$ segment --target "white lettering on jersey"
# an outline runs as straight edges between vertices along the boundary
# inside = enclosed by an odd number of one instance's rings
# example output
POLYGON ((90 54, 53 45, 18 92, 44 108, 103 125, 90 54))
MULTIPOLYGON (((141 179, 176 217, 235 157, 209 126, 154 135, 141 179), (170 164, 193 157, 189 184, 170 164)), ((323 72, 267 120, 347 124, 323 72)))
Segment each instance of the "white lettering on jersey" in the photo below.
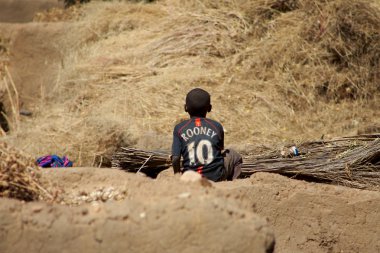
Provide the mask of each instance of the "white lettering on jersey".
POLYGON ((191 129, 187 129, 186 132, 181 134, 181 136, 184 141, 188 141, 191 137, 200 135, 204 135, 208 136, 212 138, 216 136, 218 134, 210 128, 204 127, 195 127, 191 129))
POLYGON ((182 137, 184 141, 187 141, 188 139, 184 133, 180 135, 182 136, 180 137, 182 137))
POLYGON ((186 132, 186 136, 187 134, 188 138, 191 138, 194 134, 192 130, 193 129, 187 129, 186 132))

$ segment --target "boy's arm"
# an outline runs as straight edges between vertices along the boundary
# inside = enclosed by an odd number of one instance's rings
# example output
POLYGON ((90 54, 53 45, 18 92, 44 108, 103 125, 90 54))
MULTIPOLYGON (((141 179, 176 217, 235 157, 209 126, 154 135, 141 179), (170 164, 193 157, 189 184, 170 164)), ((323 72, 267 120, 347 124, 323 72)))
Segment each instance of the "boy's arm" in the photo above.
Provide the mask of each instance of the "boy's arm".
POLYGON ((179 173, 180 171, 180 166, 181 148, 181 142, 176 130, 176 127, 173 132, 173 137, 172 150, 172 154, 171 159, 174 172, 175 173, 179 173))
POLYGON ((172 164, 174 172, 175 173, 180 173, 180 156, 172 156, 172 164))
POLYGON ((221 150, 224 150, 225 146, 224 148, 224 129, 221 125, 221 131, 220 129, 221 133, 221 150))

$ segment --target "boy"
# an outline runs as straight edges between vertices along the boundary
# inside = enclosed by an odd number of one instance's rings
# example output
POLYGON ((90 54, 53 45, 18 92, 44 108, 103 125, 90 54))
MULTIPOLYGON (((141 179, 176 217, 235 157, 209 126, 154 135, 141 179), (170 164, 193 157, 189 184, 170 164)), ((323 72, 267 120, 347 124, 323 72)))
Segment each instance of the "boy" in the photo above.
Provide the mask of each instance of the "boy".
POLYGON ((207 113, 211 111, 212 107, 209 93, 202 89, 197 88, 190 91, 186 97, 186 103, 184 107, 185 111, 190 114, 190 119, 182 122, 175 126, 173 133, 172 156, 172 162, 174 173, 184 172, 188 170, 192 170, 197 172, 208 179, 213 181, 232 180, 237 178, 241 172, 242 158, 239 154, 232 150, 226 150, 222 152, 224 148, 224 133, 223 128, 220 123, 210 119, 206 119, 207 113), (180 161, 181 155, 183 158, 183 170, 180 169, 180 161))

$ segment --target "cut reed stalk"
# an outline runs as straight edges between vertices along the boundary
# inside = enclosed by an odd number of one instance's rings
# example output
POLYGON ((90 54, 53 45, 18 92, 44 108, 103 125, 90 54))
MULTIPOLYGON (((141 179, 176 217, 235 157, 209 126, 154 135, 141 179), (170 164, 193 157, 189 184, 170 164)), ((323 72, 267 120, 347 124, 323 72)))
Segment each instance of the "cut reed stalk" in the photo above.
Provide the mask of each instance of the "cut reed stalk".
MULTIPOLYGON (((279 150, 273 150, 263 154, 253 155, 249 155, 244 158, 241 177, 248 177, 257 172, 266 172, 283 174, 290 177, 303 179, 307 178, 308 180, 346 186, 361 189, 380 190, 380 134, 373 134, 339 138, 327 141, 320 141, 306 142, 298 146, 300 155, 292 157, 284 157, 279 150)), ((146 151, 130 148, 122 148, 113 155, 112 162, 113 167, 123 169, 132 172, 140 170, 146 174, 157 174, 171 165, 167 153, 159 152, 146 151)))

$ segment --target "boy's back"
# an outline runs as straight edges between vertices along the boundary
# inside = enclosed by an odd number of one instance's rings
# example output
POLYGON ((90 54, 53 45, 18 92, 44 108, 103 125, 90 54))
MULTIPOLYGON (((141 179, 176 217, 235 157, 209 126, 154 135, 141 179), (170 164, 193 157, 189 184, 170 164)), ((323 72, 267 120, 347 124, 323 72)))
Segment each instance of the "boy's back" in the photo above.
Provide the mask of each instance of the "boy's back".
POLYGON ((216 181, 220 180, 223 175, 223 167, 224 160, 221 152, 224 147, 224 133, 221 124, 213 120, 203 117, 191 117, 190 119, 182 122, 175 126, 173 133, 173 137, 172 156, 183 156, 183 164, 184 170, 191 170, 196 171, 211 180, 216 181))
POLYGON ((183 171, 192 170, 213 181, 232 180, 237 178, 241 172, 242 158, 239 154, 232 150, 226 150, 222 152, 224 148, 224 132, 221 124, 213 120, 206 118, 207 113, 211 112, 212 108, 210 94, 206 91, 199 88, 195 88, 188 93, 186 97, 186 103, 184 106, 185 111, 190 115, 190 119, 182 122, 175 126, 173 133, 172 158, 173 169, 175 173, 181 172, 180 158, 183 157, 183 171))

